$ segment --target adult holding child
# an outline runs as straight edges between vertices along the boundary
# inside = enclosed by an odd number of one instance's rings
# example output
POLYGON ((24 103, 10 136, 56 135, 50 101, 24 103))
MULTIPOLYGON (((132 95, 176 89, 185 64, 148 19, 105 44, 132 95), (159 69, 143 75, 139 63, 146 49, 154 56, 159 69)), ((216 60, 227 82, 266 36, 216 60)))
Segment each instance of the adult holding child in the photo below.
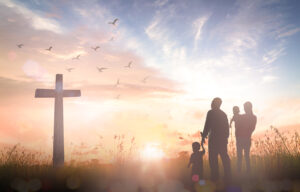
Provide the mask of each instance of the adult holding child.
POLYGON ((250 174, 250 158, 251 138, 252 134, 255 129, 257 121, 257 117, 253 114, 252 107, 252 103, 248 101, 244 103, 244 108, 245 114, 239 115, 235 122, 236 126, 235 127, 236 145, 237 153, 237 168, 239 173, 241 173, 242 167, 242 163, 243 151, 245 157, 247 174, 250 174))
POLYGON ((228 181, 231 177, 231 173, 230 160, 227 150, 228 139, 229 135, 229 125, 227 116, 220 108, 222 101, 219 97, 214 98, 211 104, 211 110, 208 111, 206 118, 201 145, 205 142, 205 139, 208 135, 208 145, 209 161, 211 172, 211 179, 216 182, 219 178, 218 155, 222 156, 221 157, 224 169, 224 179, 228 181))

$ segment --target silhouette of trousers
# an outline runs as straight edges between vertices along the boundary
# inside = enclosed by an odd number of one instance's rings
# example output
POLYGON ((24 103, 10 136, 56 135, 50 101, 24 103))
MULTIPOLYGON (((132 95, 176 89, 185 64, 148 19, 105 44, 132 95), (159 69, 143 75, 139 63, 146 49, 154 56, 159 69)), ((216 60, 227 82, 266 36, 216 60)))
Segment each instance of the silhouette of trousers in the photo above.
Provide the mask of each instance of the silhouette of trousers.
POLYGON ((227 139, 223 139, 221 140, 219 139, 209 138, 208 148, 209 156, 209 161, 211 172, 211 178, 213 181, 217 181, 219 178, 219 172, 218 159, 218 155, 220 155, 222 162, 224 170, 224 179, 226 180, 230 180, 231 176, 231 171, 230 160, 229 156, 227 152, 227 143, 228 143, 227 139))
POLYGON ((244 154, 246 163, 246 167, 247 173, 250 173, 250 154, 251 140, 250 136, 249 138, 245 137, 237 137, 236 140, 237 158, 237 168, 239 173, 241 173, 242 166, 242 162, 243 152, 244 150, 244 154))

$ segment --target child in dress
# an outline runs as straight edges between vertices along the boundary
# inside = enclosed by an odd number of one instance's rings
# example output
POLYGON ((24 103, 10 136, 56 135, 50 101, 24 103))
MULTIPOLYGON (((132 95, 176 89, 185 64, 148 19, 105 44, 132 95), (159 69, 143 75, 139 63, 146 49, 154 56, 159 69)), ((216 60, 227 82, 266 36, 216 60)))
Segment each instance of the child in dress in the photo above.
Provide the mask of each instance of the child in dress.
POLYGON ((192 143, 192 144, 193 154, 192 152, 189 162, 188 167, 189 169, 192 164, 192 180, 195 182, 200 181, 198 180, 203 179, 203 157, 205 153, 205 150, 202 144, 202 151, 200 151, 200 144, 201 143, 197 142, 192 143))

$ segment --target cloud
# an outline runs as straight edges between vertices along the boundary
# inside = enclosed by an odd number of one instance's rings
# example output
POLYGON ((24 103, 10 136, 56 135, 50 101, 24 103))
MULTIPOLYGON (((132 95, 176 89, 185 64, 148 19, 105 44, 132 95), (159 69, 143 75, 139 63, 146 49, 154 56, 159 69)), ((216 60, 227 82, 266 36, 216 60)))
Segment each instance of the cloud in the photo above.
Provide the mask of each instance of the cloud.
POLYGON ((82 85, 84 90, 88 90, 88 94, 86 94, 90 99, 94 99, 115 100, 115 95, 120 95, 120 100, 124 101, 129 100, 135 100, 140 99, 138 100, 157 99, 165 99, 173 97, 184 94, 184 91, 178 89, 174 82, 167 79, 156 77, 151 77, 146 84, 141 82, 137 83, 131 83, 121 79, 120 84, 116 87, 114 82, 110 84, 90 84, 85 83, 82 85))
POLYGON ((154 2, 154 6, 157 7, 161 7, 165 5, 167 2, 168 4, 168 0, 157 0, 154 2))
POLYGON ((28 79, 28 77, 26 81, 9 78, 0 76, 0 84, 1 98, 0 102, 2 102, 2 104, 7 103, 7 99, 10 99, 17 96, 23 95, 27 95, 29 94, 34 95, 34 90, 38 85, 42 85, 41 84, 36 82, 32 82, 32 80, 28 79))
POLYGON ((299 32, 300 30, 299 26, 298 28, 291 29, 278 35, 279 39, 280 38, 291 36, 299 32))
POLYGON ((195 29, 194 44, 194 48, 197 48, 198 44, 198 42, 201 38, 202 30, 203 27, 207 21, 209 17, 207 16, 202 16, 204 17, 200 17, 194 21, 193 25, 195 29))
POLYGON ((172 21, 173 18, 175 13, 176 7, 172 6, 168 6, 167 8, 162 11, 157 11, 151 22, 149 24, 145 29, 145 33, 158 49, 160 49, 158 56, 161 57, 160 62, 164 60, 169 61, 167 62, 171 65, 175 65, 181 63, 186 59, 187 53, 186 47, 184 45, 180 45, 179 40, 172 36, 174 36, 174 30, 170 27, 168 23, 172 21))
MULTIPOLYGON (((82 96, 78 100, 66 99, 66 125, 76 129, 75 140, 84 138, 82 134, 89 138, 93 137, 90 130, 94 129, 106 133, 118 132, 119 128, 126 133, 130 131, 143 139, 150 141, 160 139, 167 142, 170 136, 160 124, 168 124, 169 130, 181 130, 185 145, 199 138, 199 134, 190 136, 185 135, 195 133, 203 123, 205 113, 198 109, 209 110, 210 98, 217 96, 224 98, 224 107, 231 112, 231 104, 250 98, 256 101, 264 101, 261 106, 254 105, 263 108, 266 100, 261 99, 269 92, 263 88, 274 87, 267 84, 279 78, 272 73, 273 65, 262 65, 262 63, 272 63, 282 55, 285 49, 285 44, 278 46, 278 41, 272 39, 277 35, 270 32, 279 25, 281 19, 274 11, 267 12, 261 9, 260 1, 243 5, 233 5, 233 9, 224 17, 218 13, 209 16, 197 15, 186 7, 164 1, 156 1, 157 7, 152 18, 148 17, 134 27, 127 25, 137 18, 130 18, 133 11, 122 17, 122 23, 114 28, 107 25, 107 18, 115 18, 110 12, 104 9, 98 9, 96 2, 80 4, 74 3, 66 8, 76 20, 66 32, 54 18, 43 22, 53 21, 64 33, 53 32, 56 28, 40 29, 32 28, 34 20, 28 20, 28 15, 33 14, 44 19, 39 12, 27 10, 32 13, 17 14, 19 8, 13 7, 1 6, 2 20, 6 27, 1 28, 1 54, 1 75, 19 77, 18 80, 0 78, 1 103, 3 107, 10 105, 17 106, 14 112, 27 108, 26 113, 31 114, 32 106, 36 106, 36 114, 43 110, 51 111, 43 119, 48 121, 42 125, 53 126, 48 118, 53 116, 53 100, 46 101, 34 100, 34 88, 53 88, 55 73, 64 73, 64 84, 66 89, 73 88, 82 89, 82 96), (35 80, 42 80, 43 74, 49 74, 52 81, 46 86, 35 80), (264 45, 267 34, 272 41, 270 52, 264 45), (99 73, 95 66, 108 67, 105 72, 99 73), (132 69, 123 68, 130 60, 134 61, 132 69), (21 49, 16 48, 16 42, 21 42, 26 45, 21 49), (95 52, 90 47, 100 44, 101 48, 95 52), (68 66, 75 68, 70 74, 64 69, 68 66), (70 59, 78 54, 82 54, 79 61, 70 59), (177 14, 181 8, 191 14, 177 14), (115 88, 114 84, 119 77, 122 83, 115 88), (54 49, 50 52, 44 50, 52 44, 54 49), (193 46, 197 45, 201 51, 193 52, 193 46), (108 40, 113 34, 116 38, 112 43, 108 40), (146 83, 141 82, 145 76, 150 76, 146 83), (138 27, 146 33, 137 32, 138 27), (121 93, 120 100, 114 99, 121 93), (82 119, 76 123, 73 119, 82 119), (194 25, 189 21, 195 21, 194 25)), ((259 116, 265 118, 270 115, 271 119, 259 121, 261 128, 263 123, 280 118, 284 121, 292 115, 291 122, 297 120, 298 111, 292 111, 288 108, 277 113, 273 105, 269 111, 259 112, 259 116)), ((173 138, 175 143, 179 143, 178 136, 173 138)), ((27 116, 37 120, 36 115, 27 116)), ((286 33, 280 41, 288 35, 286 33)))
POLYGON ((51 51, 43 50, 38 50, 40 53, 51 56, 56 59, 65 60, 70 60, 78 56, 79 54, 80 56, 81 57, 87 55, 87 53, 83 48, 79 48, 75 50, 70 51, 72 52, 66 53, 59 53, 51 51))
POLYGON ((263 76, 263 80, 262 78, 263 83, 269 83, 273 82, 278 79, 278 77, 270 75, 263 76))
POLYGON ((62 28, 56 20, 55 22, 55 20, 43 17, 35 13, 29 9, 24 6, 20 4, 14 3, 13 1, 9 0, 1 0, 0 3, 1 4, 14 10, 28 20, 33 28, 37 30, 43 30, 50 31, 56 33, 63 33, 63 29, 62 28))
POLYGON ((277 60, 284 52, 285 48, 281 47, 280 48, 274 49, 266 53, 263 57, 263 62, 267 64, 270 64, 277 60))
POLYGON ((42 129, 38 126, 33 125, 30 121, 31 120, 26 120, 22 118, 17 117, 13 121, 9 116, 10 121, 6 120, 5 122, 2 122, 1 127, 3 128, 0 134, 1 139, 7 141, 11 143, 20 143, 24 144, 24 143, 28 145, 29 143, 34 144, 41 143, 45 144, 45 139, 46 141, 49 137, 44 129, 42 129))

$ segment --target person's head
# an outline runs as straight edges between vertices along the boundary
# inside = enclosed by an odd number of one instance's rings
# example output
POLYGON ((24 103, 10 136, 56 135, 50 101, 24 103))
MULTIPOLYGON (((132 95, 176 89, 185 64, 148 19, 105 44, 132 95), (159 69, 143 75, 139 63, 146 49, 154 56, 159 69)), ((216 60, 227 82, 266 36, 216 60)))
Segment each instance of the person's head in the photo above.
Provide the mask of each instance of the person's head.
POLYGON ((217 97, 215 98, 214 98, 211 104, 211 108, 214 109, 219 109, 222 103, 222 102, 221 98, 217 97))
POLYGON ((196 152, 200 150, 200 143, 198 142, 193 142, 192 145, 193 152, 196 152))
POLYGON ((253 113, 252 110, 252 103, 248 101, 244 103, 244 110, 246 114, 252 114, 253 113))
POLYGON ((238 106, 234 106, 233 109, 233 113, 234 115, 239 114, 240 111, 238 106))

